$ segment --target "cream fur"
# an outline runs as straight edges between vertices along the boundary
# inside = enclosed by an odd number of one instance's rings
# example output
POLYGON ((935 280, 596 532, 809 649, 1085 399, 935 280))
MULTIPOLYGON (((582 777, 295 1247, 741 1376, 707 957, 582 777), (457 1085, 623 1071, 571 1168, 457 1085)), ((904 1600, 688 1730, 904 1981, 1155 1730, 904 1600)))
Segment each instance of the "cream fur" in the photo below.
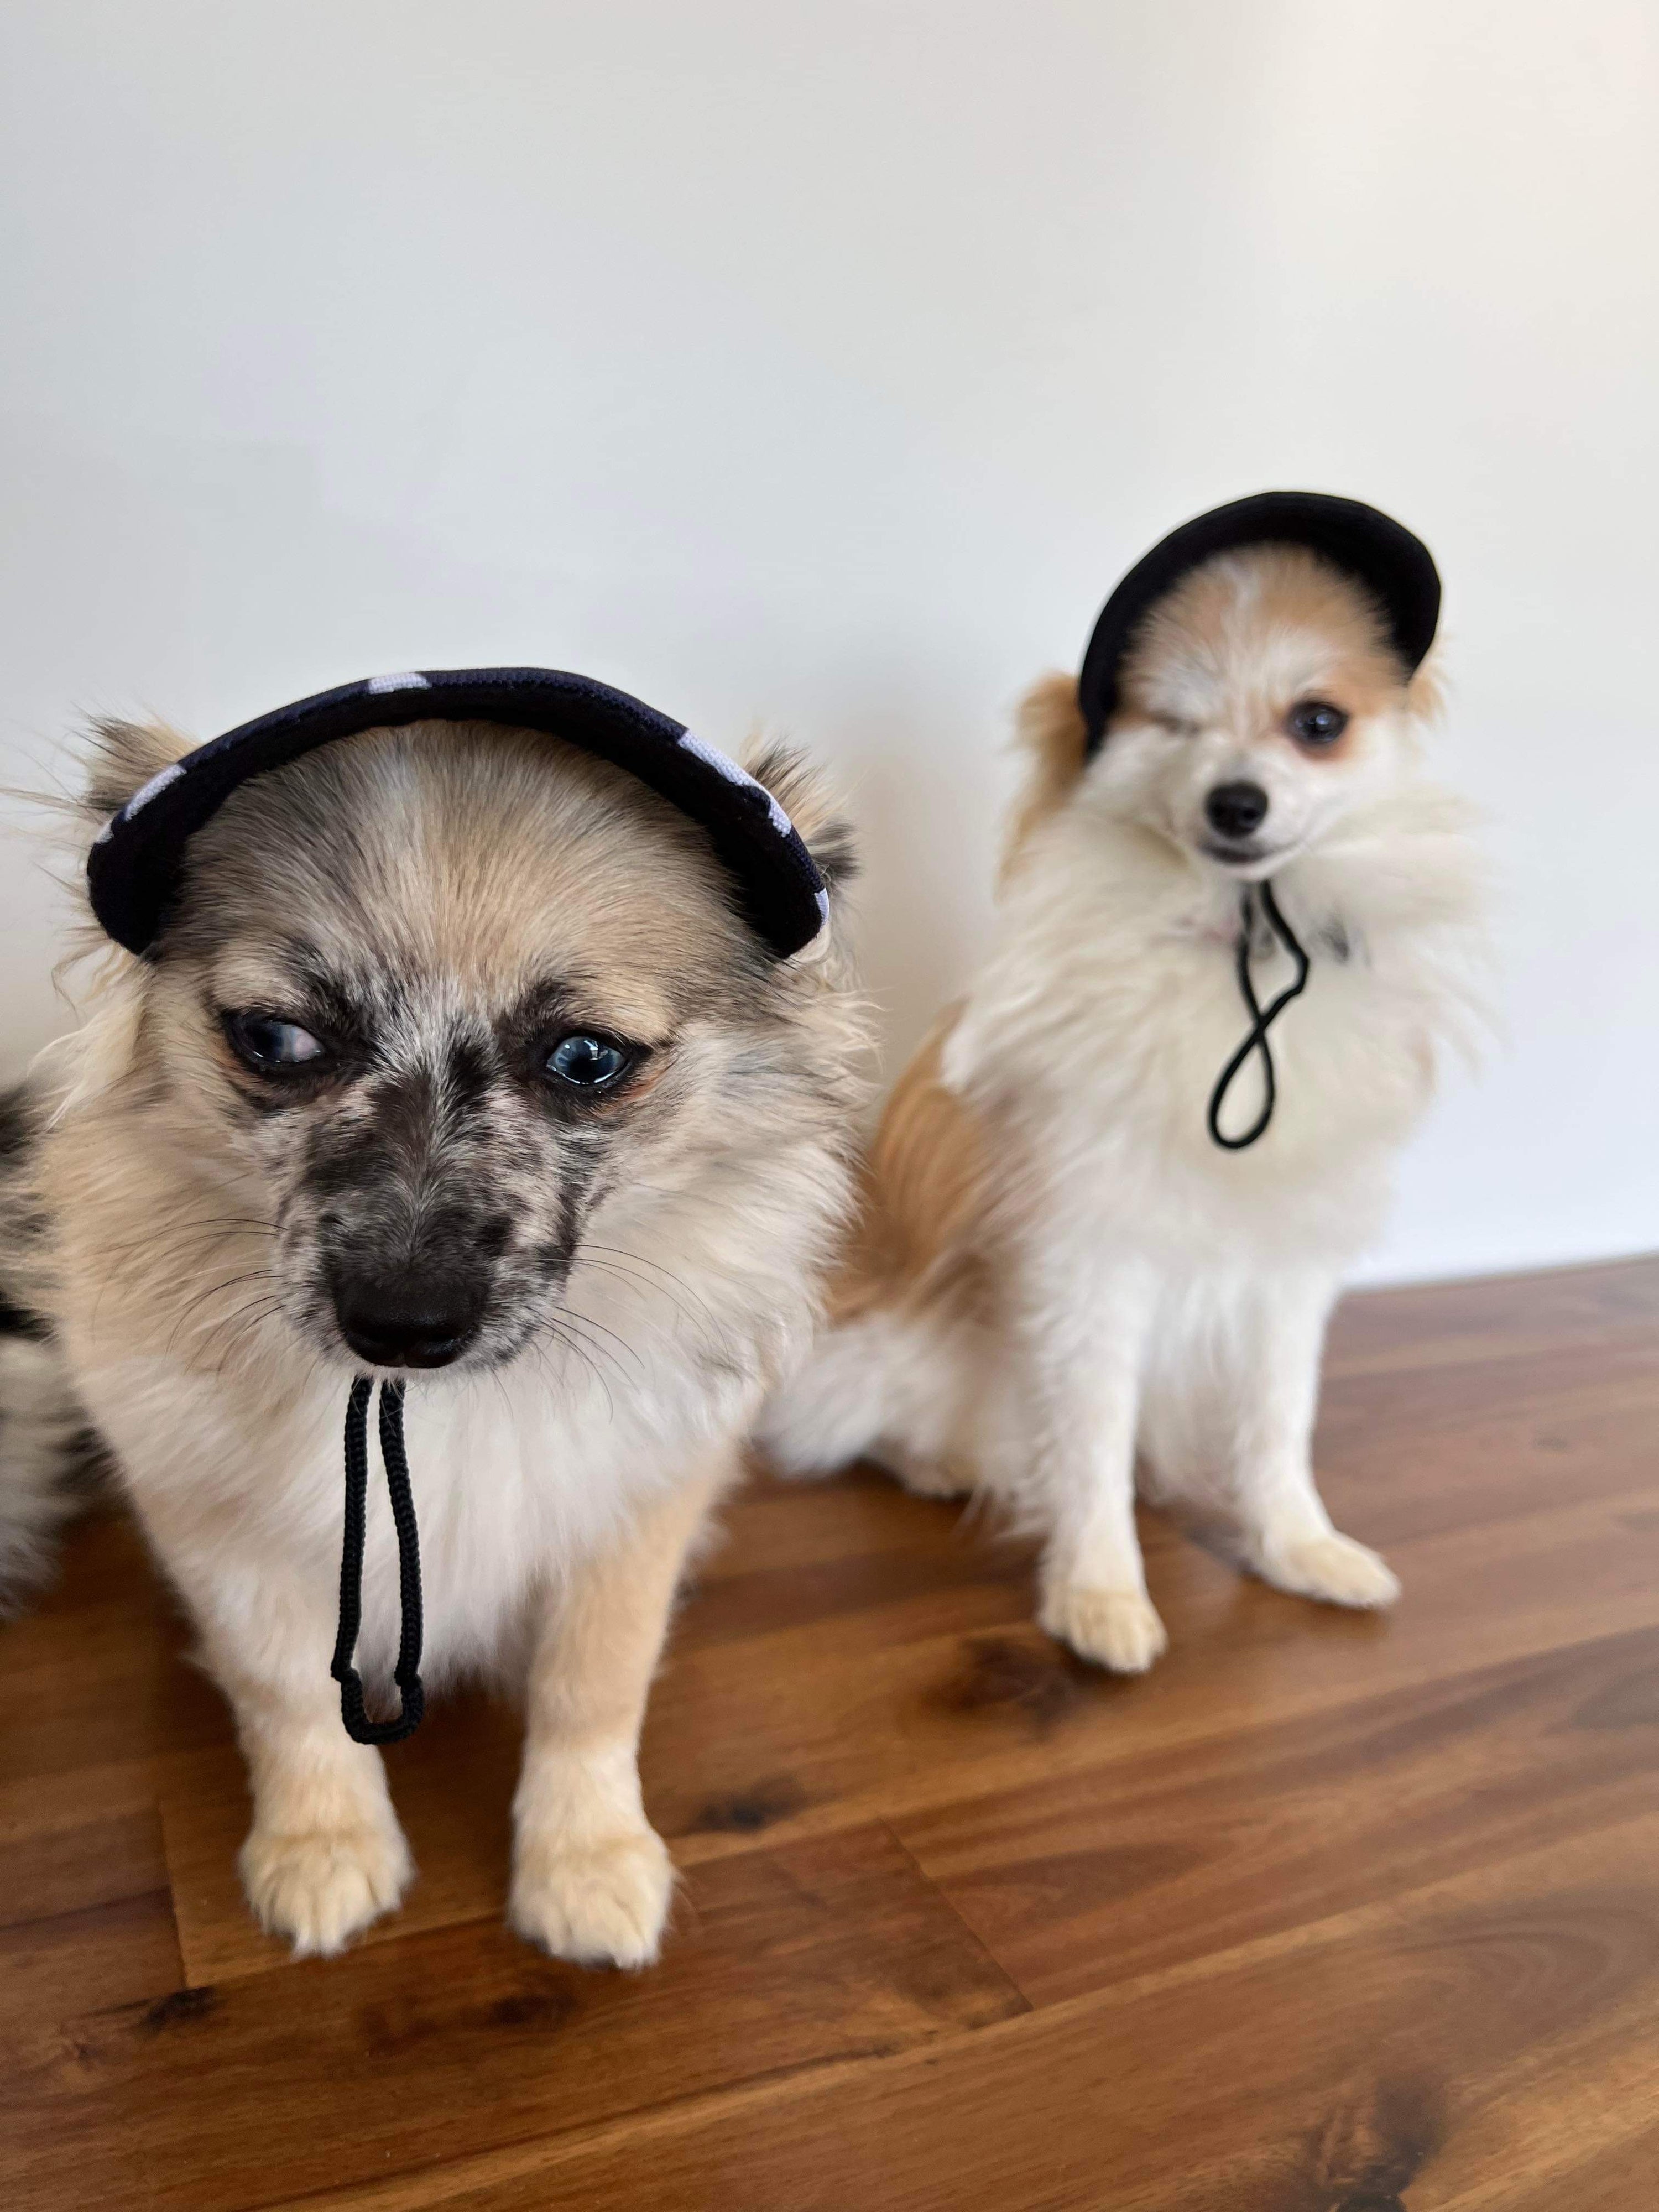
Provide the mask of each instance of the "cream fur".
MULTIPOLYGON (((1074 685, 1055 678, 1036 687, 1022 718, 1035 765, 1007 865, 998 942, 965 1001, 898 1085, 867 1169, 864 1227, 835 1301, 840 1322, 769 1409, 763 1439, 787 1469, 820 1472, 866 1452, 930 1493, 981 1488, 1044 1535, 1040 1619, 1084 1656, 1126 1672, 1149 1666, 1166 1640, 1147 1593, 1133 1516, 1137 1453, 1148 1489, 1227 1507, 1243 1562, 1279 1586, 1340 1604, 1386 1605, 1398 1586, 1378 1557, 1330 1526, 1310 1462, 1323 1328, 1344 1273, 1382 1223, 1394 1158, 1427 1105, 1443 1053, 1479 1039, 1484 994, 1483 875, 1463 805, 1428 777, 1419 748, 1427 684, 1403 690, 1362 595, 1311 557, 1275 551, 1231 556, 1193 577, 1158 610, 1126 672, 1123 704, 1099 756, 1085 769, 1074 685), (1267 1135, 1242 1153, 1214 1147, 1204 1126, 1210 1088, 1247 1027, 1232 969, 1242 882, 1266 876, 1313 959, 1312 982, 1273 1030, 1279 1106, 1267 1135), (1205 793, 1244 777, 1271 794, 1266 830, 1283 845, 1266 864, 1226 864, 1206 852, 1205 793), (1347 707, 1353 720, 1338 746, 1318 757, 1286 734, 1287 708, 1310 692, 1347 707)), ((1255 969, 1263 1000, 1291 975, 1278 948, 1255 969)), ((1242 1125, 1261 1094, 1242 1079, 1228 1120, 1242 1125)))
MULTIPOLYGON (((637 1966, 657 1954, 672 1869, 641 1806, 635 1748, 683 1557, 726 1486, 763 1395, 805 1346, 848 1196, 860 1026, 837 944, 808 961, 776 964, 755 946, 698 832, 633 780, 544 738, 439 726, 350 739, 244 789, 193 844, 185 902, 154 963, 111 958, 83 1028, 53 1069, 26 1174, 43 1237, 9 1255, 200 1638, 201 1656, 234 1706, 255 1802, 241 1869, 254 1911, 300 1952, 331 1952, 398 1899, 412 1871, 378 1753, 346 1738, 331 1675, 341 1528, 341 1429, 351 1359, 338 1339, 318 1257, 337 1199, 316 1180, 316 1144, 379 1127, 362 1084, 271 1112, 234 1061, 213 1008, 282 1003, 292 932, 374 1010, 376 1081, 422 1083, 420 1127, 388 1122, 386 1143, 411 1152, 408 1200, 416 1220, 465 1140, 459 1188, 495 1176, 515 1237, 554 1230, 580 1182, 581 1231, 562 1285, 513 1278, 473 1356, 411 1381, 406 1427, 422 1545, 428 1686, 482 1670, 527 1696, 527 1747, 516 1807, 513 1924, 563 1956, 637 1966), (458 1036, 483 1053, 520 993, 546 970, 587 1020, 652 1046, 638 1089, 563 1124, 501 1068, 470 1122, 444 1072, 458 1036)), ((395 1547, 376 1476, 371 1502, 360 1662, 367 1682, 385 1682, 397 1641, 395 1547)), ((106 733, 95 806, 106 808, 183 740, 126 726, 106 733)), ((758 764, 818 850, 836 849, 841 832, 802 765, 776 752, 758 764)))

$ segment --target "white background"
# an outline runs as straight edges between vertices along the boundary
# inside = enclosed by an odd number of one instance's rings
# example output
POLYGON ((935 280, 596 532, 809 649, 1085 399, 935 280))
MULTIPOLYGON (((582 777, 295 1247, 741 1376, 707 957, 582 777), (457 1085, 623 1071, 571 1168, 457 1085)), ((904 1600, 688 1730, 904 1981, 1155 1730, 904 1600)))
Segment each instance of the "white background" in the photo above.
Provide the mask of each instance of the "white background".
MULTIPOLYGON (((1565 1260, 1659 1244, 1656 657, 1659 14, 1635 0, 520 0, 53 2, 8 10, 1 63, 0 778, 35 786, 65 775, 63 735, 86 712, 154 708, 201 736, 334 681, 408 665, 534 661, 578 667, 635 690, 726 745, 759 718, 836 761, 866 828, 867 969, 885 1013, 890 1067, 985 942, 994 823, 1008 793, 1007 708, 1034 673, 1078 657, 1100 599, 1127 562, 1190 511, 1274 484, 1348 491, 1393 509, 1428 538, 1444 569, 1453 703, 1445 764, 1487 807, 1504 869, 1509 1042, 1480 1083, 1449 1094, 1407 1164, 1400 1213, 1374 1272, 1396 1277, 1565 1260)), ((0 847, 3 1064, 15 1068, 64 1021, 49 975, 64 909, 25 834, 0 847)))

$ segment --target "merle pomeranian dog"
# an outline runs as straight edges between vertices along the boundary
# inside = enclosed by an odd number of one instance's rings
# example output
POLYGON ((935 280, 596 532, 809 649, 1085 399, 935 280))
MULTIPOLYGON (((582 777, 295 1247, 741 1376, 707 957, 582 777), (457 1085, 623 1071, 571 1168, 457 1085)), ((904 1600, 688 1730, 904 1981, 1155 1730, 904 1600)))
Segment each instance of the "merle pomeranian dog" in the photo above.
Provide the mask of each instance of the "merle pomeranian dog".
MULTIPOLYGON (((357 731, 245 782, 191 838, 178 887, 143 957, 108 948, 78 1028, 5 1108, 0 1235, 0 1577, 14 1594, 45 1569, 78 1438, 94 1431, 234 1711, 254 1797, 240 1870, 254 1913, 301 1953, 331 1953, 397 1902, 412 1871, 378 1751, 348 1738, 329 1668, 340 1580, 342 1408, 353 1376, 404 1378, 422 1552, 428 1676, 482 1672, 517 1687, 528 1710, 508 1910, 514 1928, 562 1957, 638 1966, 656 1955, 672 1886, 669 1855, 642 1810, 636 1740, 682 1563, 739 1467, 740 1443, 764 1395, 805 1345, 848 1201, 861 1024, 839 948, 848 836, 811 772, 781 749, 750 763, 775 823, 787 811, 830 890, 820 938, 787 958, 762 943, 705 829, 635 775, 548 732, 436 718, 357 731)), ((93 828, 167 781, 186 743, 163 726, 100 726, 84 816, 93 828)), ((400 1620, 394 1537, 383 1508, 369 1516, 360 1663, 372 1695, 391 1674, 400 1620)))

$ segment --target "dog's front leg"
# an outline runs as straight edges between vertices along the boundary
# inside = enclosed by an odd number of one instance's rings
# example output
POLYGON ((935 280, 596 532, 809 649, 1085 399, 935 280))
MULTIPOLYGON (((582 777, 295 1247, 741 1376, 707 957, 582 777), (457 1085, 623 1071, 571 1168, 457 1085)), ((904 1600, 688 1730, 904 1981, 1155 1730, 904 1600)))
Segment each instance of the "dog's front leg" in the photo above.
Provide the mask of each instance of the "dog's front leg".
POLYGON ((413 1871, 410 1856, 391 1802, 380 1753, 346 1735, 328 1663, 336 1627, 323 1577, 287 1571, 278 1559, 198 1562, 165 1545, 159 1547, 203 1630, 203 1657, 232 1705, 252 1786, 255 1815, 239 1861, 248 1903, 266 1930, 291 1941, 296 1955, 331 1954, 399 1900, 413 1871))
POLYGON ((605 1552, 574 1565, 548 1600, 531 1665, 526 1755, 514 1803, 515 1840, 509 1919, 517 1931, 559 1956, 588 1963, 641 1967, 657 1956, 672 1884, 670 1855, 644 1816, 636 1753, 650 1681, 660 1652, 681 1565, 712 1501, 736 1472, 730 1459, 686 1480, 666 1498, 645 1509, 605 1552))
POLYGON ((1352 1607, 1385 1607, 1400 1595, 1397 1579, 1377 1553, 1334 1529, 1316 1486, 1311 1452, 1325 1328, 1337 1285, 1322 1273, 1261 1279, 1251 1286, 1236 1340, 1240 1367, 1233 1379, 1233 1476, 1247 1560, 1264 1579, 1287 1591, 1352 1607))
POLYGON ((1167 1634, 1148 1597, 1134 1519, 1134 1455, 1145 1349, 1157 1290, 1151 1271, 1137 1261, 1108 1264, 1066 1255, 1063 1247, 1050 1253, 1022 1284, 1021 1328, 1036 1486, 1050 1531, 1041 1568, 1040 1625, 1085 1657, 1118 1672, 1144 1672, 1167 1646, 1167 1634))

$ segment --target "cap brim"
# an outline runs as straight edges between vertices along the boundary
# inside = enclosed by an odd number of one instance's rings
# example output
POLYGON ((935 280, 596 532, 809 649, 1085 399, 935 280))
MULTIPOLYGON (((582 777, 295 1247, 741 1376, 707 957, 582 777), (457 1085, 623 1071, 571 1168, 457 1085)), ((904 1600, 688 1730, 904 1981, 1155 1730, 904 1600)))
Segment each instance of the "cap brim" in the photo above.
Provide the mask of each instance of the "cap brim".
POLYGON ((1380 510, 1352 499, 1310 492, 1267 492, 1236 501, 1194 518, 1165 537, 1130 568, 1109 596, 1098 618, 1083 662, 1078 690, 1091 750, 1098 745, 1117 703, 1117 678, 1121 663, 1143 617, 1187 573, 1216 555, 1250 545, 1274 543, 1299 544, 1319 553, 1368 587, 1381 604, 1405 675, 1414 673, 1434 641, 1441 602, 1440 579, 1429 550, 1409 530, 1380 510))
POLYGON ((744 915, 772 951, 787 957, 816 939, 829 908, 823 882, 806 847, 773 796, 720 751, 635 698, 579 674, 530 668, 420 672, 367 679, 308 697, 252 720, 195 750, 152 779, 104 826, 88 856, 88 882, 93 910, 108 935, 136 954, 150 950, 178 890, 187 842, 245 781, 285 766, 327 743, 365 731, 433 720, 489 723, 546 732, 633 775, 702 826, 732 878, 744 915))

